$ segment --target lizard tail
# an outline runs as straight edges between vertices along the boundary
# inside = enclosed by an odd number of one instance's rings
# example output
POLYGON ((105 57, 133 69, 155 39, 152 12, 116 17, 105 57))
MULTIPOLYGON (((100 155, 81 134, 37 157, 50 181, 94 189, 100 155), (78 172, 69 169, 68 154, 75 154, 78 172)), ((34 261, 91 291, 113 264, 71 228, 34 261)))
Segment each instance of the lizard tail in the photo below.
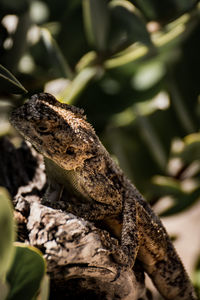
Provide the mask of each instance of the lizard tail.
POLYGON ((193 287, 182 263, 177 254, 175 256, 176 251, 170 243, 168 254, 166 258, 160 261, 157 261, 155 265, 151 269, 147 268, 147 272, 156 287, 162 296, 167 300, 197 300, 193 287))

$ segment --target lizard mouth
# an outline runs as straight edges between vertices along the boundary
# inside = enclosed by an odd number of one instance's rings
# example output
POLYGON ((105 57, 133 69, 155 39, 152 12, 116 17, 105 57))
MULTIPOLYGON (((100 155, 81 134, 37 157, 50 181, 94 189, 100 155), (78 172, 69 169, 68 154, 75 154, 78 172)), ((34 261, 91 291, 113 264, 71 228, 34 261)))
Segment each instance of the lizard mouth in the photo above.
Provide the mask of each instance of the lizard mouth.
MULTIPOLYGON (((67 268, 72 271, 69 272, 73 274, 73 270, 76 270, 76 274, 77 272, 78 274, 77 269, 80 269, 81 274, 82 273, 84 272, 85 275, 89 275, 88 276, 93 278, 97 271, 98 269, 98 273, 102 273, 102 275, 109 274, 110 274, 111 277, 115 278, 116 276, 115 271, 108 268, 100 266, 90 265, 90 266, 86 263, 70 263, 72 264, 68 264, 67 267, 67 268)), ((73 278, 73 275, 72 276, 73 278)))
POLYGON ((32 145, 37 151, 41 153, 41 140, 36 136, 32 137, 31 132, 31 131, 28 120, 27 121, 24 117, 23 119, 23 111, 20 106, 19 108, 18 108, 12 112, 10 117, 9 120, 12 126, 19 131, 19 132, 23 138, 32 144, 32 145))

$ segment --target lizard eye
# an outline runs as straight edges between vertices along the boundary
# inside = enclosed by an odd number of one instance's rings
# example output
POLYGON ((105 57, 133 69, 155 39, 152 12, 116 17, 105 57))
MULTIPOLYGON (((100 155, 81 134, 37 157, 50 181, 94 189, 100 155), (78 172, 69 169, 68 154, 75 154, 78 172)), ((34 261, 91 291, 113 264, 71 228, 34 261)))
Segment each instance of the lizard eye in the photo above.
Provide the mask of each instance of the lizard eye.
POLYGON ((42 124, 44 123, 40 123, 39 125, 38 123, 37 130, 42 133, 47 133, 49 131, 49 127, 46 123, 42 124))
POLYGON ((48 130, 48 128, 44 126, 40 126, 39 125, 38 130, 44 132, 48 130))
POLYGON ((70 155, 74 155, 75 154, 74 149, 73 147, 68 147, 66 150, 66 154, 70 155))

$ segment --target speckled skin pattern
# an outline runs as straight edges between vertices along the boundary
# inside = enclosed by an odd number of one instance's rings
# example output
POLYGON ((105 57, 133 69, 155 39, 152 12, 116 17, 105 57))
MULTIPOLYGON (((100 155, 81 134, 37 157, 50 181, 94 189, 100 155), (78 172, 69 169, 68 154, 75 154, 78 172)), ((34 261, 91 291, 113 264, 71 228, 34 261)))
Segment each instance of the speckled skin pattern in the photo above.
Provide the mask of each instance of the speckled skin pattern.
POLYGON ((91 125, 87 122, 82 110, 72 106, 58 102, 52 95, 45 93, 33 95, 30 100, 13 112, 10 120, 14 127, 44 156, 49 185, 44 198, 48 203, 57 203, 62 200, 64 208, 68 211, 92 221, 101 223, 120 241, 120 245, 112 248, 114 259, 123 267, 133 267, 136 258, 142 262, 144 269, 150 277, 164 299, 188 300, 197 299, 187 274, 174 248, 166 231, 161 222, 134 186, 125 176, 120 168, 115 164, 95 133, 91 125))

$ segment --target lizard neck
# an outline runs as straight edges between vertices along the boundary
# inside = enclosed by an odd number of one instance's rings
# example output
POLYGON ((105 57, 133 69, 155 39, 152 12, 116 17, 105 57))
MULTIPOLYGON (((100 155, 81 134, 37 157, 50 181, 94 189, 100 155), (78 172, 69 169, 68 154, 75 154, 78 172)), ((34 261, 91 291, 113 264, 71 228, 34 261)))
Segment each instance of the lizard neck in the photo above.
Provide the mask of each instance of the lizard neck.
POLYGON ((65 190, 66 190, 71 194, 78 196, 80 198, 84 198, 84 194, 80 187, 78 178, 78 173, 74 170, 67 170, 63 168, 58 165, 52 160, 48 158, 44 157, 44 160, 46 172, 48 180, 59 183, 59 184, 64 186, 65 190))

